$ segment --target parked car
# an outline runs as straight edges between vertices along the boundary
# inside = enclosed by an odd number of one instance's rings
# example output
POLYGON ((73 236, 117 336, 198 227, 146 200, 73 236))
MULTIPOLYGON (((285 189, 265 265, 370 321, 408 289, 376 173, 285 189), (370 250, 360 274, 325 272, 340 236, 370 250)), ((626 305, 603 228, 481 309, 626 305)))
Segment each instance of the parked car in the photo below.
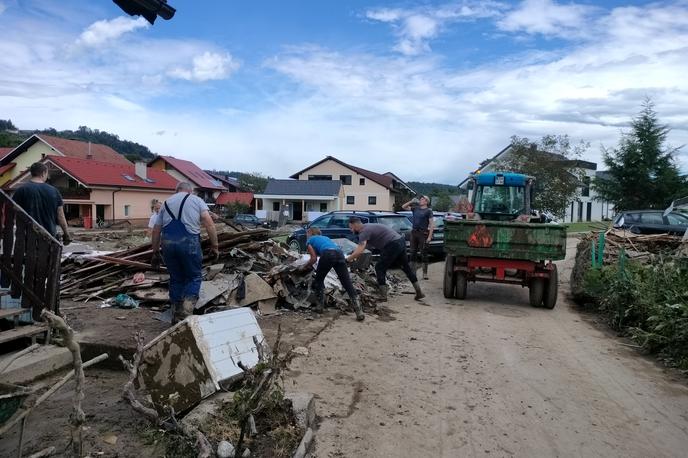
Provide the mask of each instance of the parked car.
POLYGON ((234 216, 233 221, 244 226, 254 228, 259 227, 270 228, 269 222, 262 218, 259 218, 254 215, 250 214, 238 214, 234 216))
MULTIPOLYGON (((433 232, 432 240, 429 244, 427 251, 430 256, 444 257, 444 221, 447 213, 441 212, 433 212, 433 216, 435 228, 433 232)), ((401 211, 397 213, 407 216, 406 217, 411 221, 412 211, 401 211)))
POLYGON ((342 238, 346 238, 358 243, 358 236, 352 233, 348 224, 349 218, 353 216, 359 217, 363 223, 374 223, 385 224, 406 237, 407 243, 410 237, 411 225, 406 216, 391 212, 369 211, 334 211, 321 216, 311 222, 296 230, 288 237, 286 242, 292 251, 306 252, 306 232, 309 227, 316 227, 320 229, 322 234, 332 239, 342 238))
POLYGON ((682 213, 675 211, 670 212, 668 215, 664 216, 662 210, 640 210, 636 211, 625 211, 618 214, 613 221, 613 227, 620 229, 625 229, 638 234, 650 234, 667 233, 677 235, 684 235, 688 227, 688 216, 682 213))

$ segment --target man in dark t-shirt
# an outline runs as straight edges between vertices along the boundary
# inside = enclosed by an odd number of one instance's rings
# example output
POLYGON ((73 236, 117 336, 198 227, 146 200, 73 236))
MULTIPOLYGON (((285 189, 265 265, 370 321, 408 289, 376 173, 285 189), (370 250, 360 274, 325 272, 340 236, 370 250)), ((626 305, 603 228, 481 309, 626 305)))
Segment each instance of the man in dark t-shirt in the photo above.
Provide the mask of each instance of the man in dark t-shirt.
POLYGON ((434 221, 433 212, 429 205, 429 198, 426 196, 421 196, 418 200, 414 199, 402 205, 403 210, 412 210, 412 230, 410 242, 411 266, 415 273, 417 269, 416 262, 419 254, 420 255, 423 269, 423 279, 428 280, 428 261, 427 246, 431 241, 434 229, 434 221))
POLYGON ((56 236, 56 227, 58 223, 62 229, 62 236, 63 244, 67 245, 71 242, 63 209, 63 201, 59 191, 54 187, 46 183, 48 176, 48 170, 45 164, 38 162, 30 166, 31 179, 19 187, 15 192, 12 199, 21 207, 40 225, 48 231, 51 235, 56 236))
POLYGON ((363 224, 360 218, 352 216, 349 220, 349 226, 352 232, 358 235, 359 243, 356 248, 346 259, 350 262, 358 258, 366 248, 372 248, 380 251, 380 257, 375 266, 376 277, 380 293, 383 300, 387 300, 388 287, 386 283, 386 271, 393 266, 399 266, 411 282, 416 294, 414 298, 420 300, 425 297, 420 287, 415 273, 409 265, 406 250, 405 236, 382 224, 363 224))

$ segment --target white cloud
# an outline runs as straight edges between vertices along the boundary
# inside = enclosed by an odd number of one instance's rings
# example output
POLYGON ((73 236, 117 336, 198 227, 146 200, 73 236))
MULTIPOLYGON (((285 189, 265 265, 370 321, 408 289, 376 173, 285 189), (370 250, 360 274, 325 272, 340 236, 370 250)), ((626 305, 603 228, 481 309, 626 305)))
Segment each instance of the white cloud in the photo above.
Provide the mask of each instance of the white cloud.
POLYGON ((0 15, 7 9, 7 5, 4 2, 0 1, 0 15))
POLYGON ((364 14, 368 19, 393 25, 398 41, 393 49, 404 55, 411 56, 418 55, 430 50, 429 41, 438 36, 443 27, 452 22, 472 20, 496 16, 506 6, 502 3, 490 1, 475 2, 471 1, 464 1, 453 4, 449 4, 431 8, 397 9, 381 8, 369 10, 364 14))
POLYGON ((559 4, 552 0, 524 0, 517 9, 510 12, 496 23, 499 29, 510 32, 524 32, 528 34, 540 34, 548 36, 561 36, 565 37, 578 35, 584 30, 587 17, 594 12, 594 8, 584 5, 572 3, 568 4, 559 4))
POLYGON ((89 47, 99 46, 115 40, 125 34, 140 28, 146 28, 150 25, 144 18, 140 17, 136 19, 122 16, 111 20, 101 20, 92 24, 85 30, 81 34, 77 40, 77 44, 89 47))
POLYGON ((172 77, 192 81, 204 81, 225 79, 232 73, 239 68, 240 64, 228 53, 221 54, 207 51, 202 54, 194 57, 191 68, 176 67, 167 73, 172 77))

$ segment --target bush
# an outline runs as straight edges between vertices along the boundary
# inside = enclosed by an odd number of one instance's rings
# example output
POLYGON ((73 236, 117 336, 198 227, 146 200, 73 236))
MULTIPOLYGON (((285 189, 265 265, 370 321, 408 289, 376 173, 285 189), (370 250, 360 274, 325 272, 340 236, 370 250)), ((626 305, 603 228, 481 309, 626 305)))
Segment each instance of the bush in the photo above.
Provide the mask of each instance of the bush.
POLYGON ((612 328, 627 333, 644 348, 653 353, 657 353, 683 368, 688 368, 688 271, 681 259, 660 257, 651 260, 649 264, 629 263, 624 266, 607 266, 600 269, 590 269, 585 274, 584 286, 588 296, 593 298, 596 309, 605 316, 612 328))

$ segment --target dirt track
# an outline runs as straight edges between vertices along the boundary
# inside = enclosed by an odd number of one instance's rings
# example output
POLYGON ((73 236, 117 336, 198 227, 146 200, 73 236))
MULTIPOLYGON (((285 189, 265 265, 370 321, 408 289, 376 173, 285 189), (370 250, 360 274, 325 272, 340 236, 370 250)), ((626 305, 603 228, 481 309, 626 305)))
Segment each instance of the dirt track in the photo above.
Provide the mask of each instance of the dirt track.
MULTIPOLYGON (((636 457, 685 456, 688 440, 688 391, 685 380, 641 355, 606 330, 586 320, 561 295, 554 311, 530 308, 526 288, 471 283, 466 301, 446 300, 441 293, 442 264, 434 264, 429 281, 424 282, 429 306, 419 305, 407 294, 387 303, 391 313, 387 318, 370 316, 361 326, 350 317, 342 317, 310 345, 310 356, 295 359, 287 385, 316 394, 321 424, 316 436, 316 457, 543 456, 603 456, 636 457)), ((568 273, 562 272, 561 281, 568 281, 568 273)))

